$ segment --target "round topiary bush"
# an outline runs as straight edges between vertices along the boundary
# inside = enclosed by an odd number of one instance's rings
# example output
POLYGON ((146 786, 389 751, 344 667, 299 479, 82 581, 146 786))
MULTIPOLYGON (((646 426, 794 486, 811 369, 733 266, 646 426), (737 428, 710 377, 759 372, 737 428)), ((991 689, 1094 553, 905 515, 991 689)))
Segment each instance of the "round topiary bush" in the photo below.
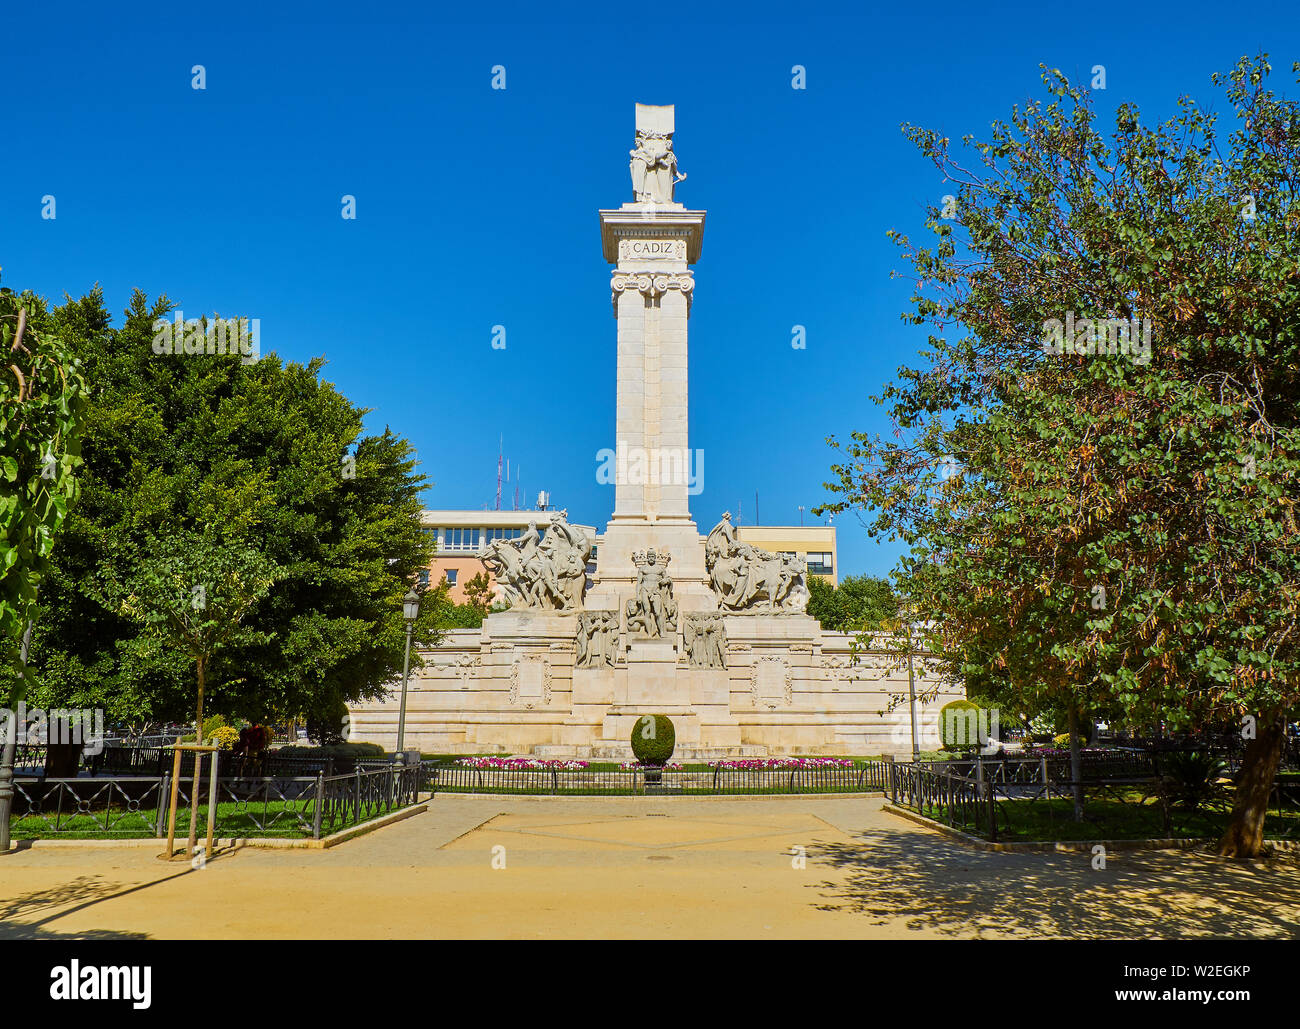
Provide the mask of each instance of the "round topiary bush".
POLYGON ((233 728, 226 724, 215 729, 207 741, 209 745, 214 745, 223 751, 230 751, 239 740, 240 734, 233 728))
POLYGON ((980 732, 982 728, 987 732, 987 726, 981 724, 981 708, 973 702, 965 699, 960 699, 944 705, 939 712, 939 734, 944 750, 961 751, 979 747, 981 743, 980 732))
POLYGON ((665 715, 657 714, 640 716, 634 724, 631 736, 631 743, 633 754, 640 763, 647 765, 664 765, 672 755, 675 745, 675 731, 672 721, 665 715))

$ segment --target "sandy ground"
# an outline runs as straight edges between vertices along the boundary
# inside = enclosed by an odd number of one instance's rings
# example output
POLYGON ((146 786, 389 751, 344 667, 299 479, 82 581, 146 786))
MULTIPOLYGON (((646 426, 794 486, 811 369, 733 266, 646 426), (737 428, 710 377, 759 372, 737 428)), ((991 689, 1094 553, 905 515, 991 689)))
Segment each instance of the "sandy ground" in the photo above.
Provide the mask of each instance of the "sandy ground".
POLYGON ((1239 865, 1172 851, 1110 854, 1105 870, 1093 870, 1089 854, 1004 854, 976 852, 880 809, 882 800, 861 798, 583 799, 442 796, 436 797, 427 812, 327 851, 241 849, 216 856, 200 870, 158 860, 153 848, 40 847, 0 856, 0 938, 816 938, 987 937, 1159 938, 1205 936, 1300 937, 1300 868, 1239 865))

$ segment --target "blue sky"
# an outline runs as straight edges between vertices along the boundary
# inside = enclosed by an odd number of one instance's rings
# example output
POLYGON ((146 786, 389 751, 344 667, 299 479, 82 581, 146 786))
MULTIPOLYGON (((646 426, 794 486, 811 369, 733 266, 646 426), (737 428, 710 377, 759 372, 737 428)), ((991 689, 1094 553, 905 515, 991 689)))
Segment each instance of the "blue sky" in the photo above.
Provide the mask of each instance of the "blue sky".
MULTIPOLYGON (((1262 49, 1271 53, 1276 87, 1294 93, 1290 63, 1300 57, 1300 18, 1293 3, 1092 3, 1083 8, 1039 4, 735 5, 736 16, 705 5, 660 4, 492 5, 344 5, 133 5, 130 12, 58 3, 7 11, 0 81, 7 131, 0 171, 0 265, 5 285, 56 298, 102 284, 111 310, 120 314, 134 288, 171 295, 187 314, 259 317, 264 347, 292 361, 326 356, 325 376, 370 413, 367 427, 411 438, 429 478, 428 507, 478 508, 493 504, 499 438, 527 504, 543 489, 576 520, 603 526, 613 506, 612 487, 596 483, 597 450, 614 445, 614 324, 596 211, 631 199, 627 164, 635 102, 675 104, 682 203, 709 211, 691 321, 691 444, 704 450, 704 488, 692 508, 705 532, 725 508, 768 524, 798 524, 799 512, 827 499, 831 434, 890 429, 869 398, 925 340, 899 319, 909 292, 887 229, 922 235, 923 208, 948 190, 898 131, 905 120, 960 137, 1041 92, 1040 61, 1086 81, 1097 63, 1107 69, 1099 110, 1136 101, 1147 118, 1168 116, 1179 93, 1214 99, 1208 75, 1262 49), (356 196, 357 220, 340 218, 342 195, 356 196), (807 349, 791 348, 793 325, 807 326, 807 349), (793 65, 806 67, 807 90, 791 89, 793 65), (491 89, 492 66, 506 67, 506 90, 491 89), (205 65, 206 90, 191 89, 193 65, 205 65), (492 326, 506 326, 506 349, 491 348, 492 326), (44 195, 56 197, 56 220, 41 219, 44 195)), ((899 550, 839 515, 840 573, 886 573, 899 550)))

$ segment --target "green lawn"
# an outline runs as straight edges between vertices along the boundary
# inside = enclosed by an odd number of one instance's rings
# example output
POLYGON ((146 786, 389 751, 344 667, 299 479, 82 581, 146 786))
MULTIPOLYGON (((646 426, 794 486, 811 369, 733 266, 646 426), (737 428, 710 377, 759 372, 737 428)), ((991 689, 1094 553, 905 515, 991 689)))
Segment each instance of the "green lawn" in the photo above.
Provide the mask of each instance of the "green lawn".
MULTIPOLYGON (((302 801, 294 802, 277 801, 265 803, 259 801, 246 805, 228 801, 217 805, 216 835, 222 837, 251 838, 311 838, 311 812, 302 801), (304 828, 294 814, 295 809, 308 825, 304 828)), ((155 837, 156 807, 143 807, 137 812, 125 813, 116 808, 108 818, 114 828, 104 831, 104 811, 59 818, 59 832, 52 831, 41 818, 30 816, 15 819, 11 824, 11 836, 15 839, 123 839, 155 837)), ((188 833, 190 810, 182 807, 177 813, 177 835, 184 838, 188 833)), ((203 802, 199 816, 199 835, 205 835, 207 807, 203 802)), ((321 831, 324 836, 342 826, 324 824, 321 831)), ((164 807, 162 828, 166 832, 166 811, 164 807)))

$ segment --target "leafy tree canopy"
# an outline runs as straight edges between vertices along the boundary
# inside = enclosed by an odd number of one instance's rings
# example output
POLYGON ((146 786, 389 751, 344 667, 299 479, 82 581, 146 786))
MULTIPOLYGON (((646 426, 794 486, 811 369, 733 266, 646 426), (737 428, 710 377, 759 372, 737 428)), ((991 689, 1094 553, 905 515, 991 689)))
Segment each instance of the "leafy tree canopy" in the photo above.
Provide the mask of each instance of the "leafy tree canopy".
MULTIPOLYGON (((75 351, 94 390, 83 437, 82 495, 71 511, 38 609, 31 661, 40 669, 39 694, 46 706, 103 706, 114 720, 186 718, 193 712, 196 667, 153 633, 143 633, 119 599, 138 568, 162 571, 188 547, 186 533, 211 539, 228 549, 245 548, 260 567, 275 568, 274 582, 207 670, 211 709, 257 721, 302 714, 375 695, 401 671, 404 636, 400 600, 430 556, 432 545, 419 524, 421 486, 410 444, 390 433, 362 435, 363 411, 320 378, 321 358, 302 366, 270 356, 245 364, 237 354, 156 354, 153 323, 168 316, 173 303, 135 292, 121 328, 113 328, 99 288, 50 312, 51 323, 75 351)), ((435 641, 432 611, 423 609, 415 640, 424 645, 435 641)))
POLYGON ((1131 103, 1119 106, 1110 135, 1103 134, 1087 93, 1053 70, 1043 74, 1050 100, 1019 107, 984 140, 964 139, 974 161, 953 153, 948 138, 914 127, 907 132, 951 185, 952 203, 930 209, 931 247, 895 233, 916 283, 906 321, 930 327, 928 350, 876 399, 889 407, 898 431, 887 439, 855 433, 834 469, 836 500, 822 510, 863 509, 872 532, 908 543, 909 600, 933 630, 930 645, 951 671, 978 679, 982 691, 1031 712, 1057 705, 1178 727, 1255 718, 1274 756, 1286 716, 1300 704, 1300 539, 1295 510, 1300 488, 1300 203, 1300 109, 1268 88, 1269 64, 1261 55, 1212 80, 1223 89, 1229 131, 1211 110, 1182 97, 1176 117, 1149 125, 1131 103))
POLYGON ((7 708, 16 703, 27 680, 22 675, 20 644, 34 609, 42 577, 48 573, 56 535, 64 524, 78 488, 73 472, 80 463, 78 433, 83 421, 87 390, 78 360, 57 329, 44 304, 29 292, 17 297, 10 289, 0 289, 0 436, 0 636, 5 651, 0 661, 0 702, 7 708))
POLYGON ((809 598, 807 613, 817 619, 827 631, 846 632, 883 628, 897 617, 899 604, 894 589, 888 580, 864 575, 845 577, 837 587, 821 576, 811 575, 808 579, 809 598))

